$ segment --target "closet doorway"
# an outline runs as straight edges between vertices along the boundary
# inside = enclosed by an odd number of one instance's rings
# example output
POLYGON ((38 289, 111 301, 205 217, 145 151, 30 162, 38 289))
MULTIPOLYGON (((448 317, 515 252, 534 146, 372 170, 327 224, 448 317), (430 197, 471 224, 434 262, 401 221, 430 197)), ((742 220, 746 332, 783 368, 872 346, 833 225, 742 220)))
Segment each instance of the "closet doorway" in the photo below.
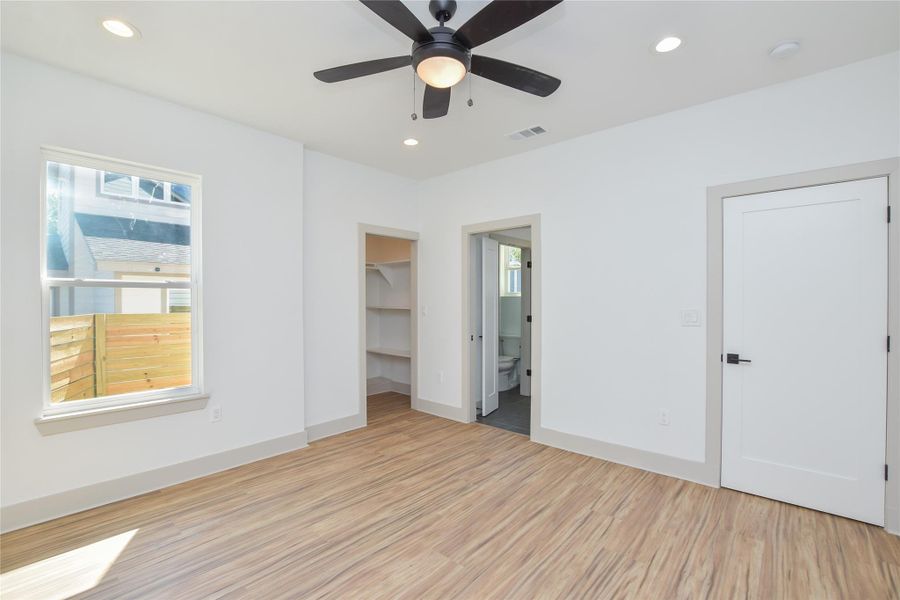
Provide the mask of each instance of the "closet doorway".
POLYGON ((360 412, 367 418, 368 397, 379 395, 389 396, 395 401, 402 399, 407 406, 413 407, 417 396, 416 374, 417 362, 416 254, 418 233, 362 224, 359 227, 360 270, 360 412))

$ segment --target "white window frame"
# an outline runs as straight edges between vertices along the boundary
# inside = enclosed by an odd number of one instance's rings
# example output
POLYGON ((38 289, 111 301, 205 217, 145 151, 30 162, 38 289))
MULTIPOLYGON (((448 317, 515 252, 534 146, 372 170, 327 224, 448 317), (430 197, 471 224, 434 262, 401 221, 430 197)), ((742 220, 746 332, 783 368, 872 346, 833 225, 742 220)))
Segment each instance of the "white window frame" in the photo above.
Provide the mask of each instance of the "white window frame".
POLYGON ((521 297, 521 275, 522 267, 521 263, 518 269, 512 269, 508 267, 508 262, 503 265, 503 257, 509 254, 503 250, 504 247, 509 248, 519 248, 521 251, 521 247, 513 244, 501 243, 501 250, 500 255, 501 259, 500 270, 502 276, 500 284, 500 295, 503 297, 521 297), (520 288, 518 292, 511 292, 509 284, 509 273, 516 270, 520 272, 519 280, 520 288))
POLYGON ((42 293, 43 402, 42 418, 52 417, 99 410, 136 407, 204 395, 202 332, 201 200, 202 192, 202 176, 61 148, 42 146, 41 151, 40 208, 40 266, 42 293), (116 279, 87 279, 50 277, 47 272, 46 244, 47 240, 47 166, 49 161, 161 181, 191 186, 191 281, 131 281, 116 279), (89 399, 51 403, 50 344, 51 287, 86 287, 184 289, 191 289, 191 385, 172 388, 113 395, 89 399))

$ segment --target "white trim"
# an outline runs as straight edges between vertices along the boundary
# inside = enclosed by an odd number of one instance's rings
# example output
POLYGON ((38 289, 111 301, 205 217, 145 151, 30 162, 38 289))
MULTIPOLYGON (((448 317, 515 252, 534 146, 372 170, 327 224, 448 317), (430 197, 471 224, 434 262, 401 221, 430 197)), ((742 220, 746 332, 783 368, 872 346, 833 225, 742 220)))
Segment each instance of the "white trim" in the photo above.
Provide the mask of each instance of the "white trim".
POLYGON ((411 384, 399 382, 381 376, 377 377, 367 378, 367 395, 370 396, 387 392, 391 392, 408 395, 411 395, 411 384))
POLYGON ((48 414, 45 410, 43 415, 35 419, 35 425, 44 436, 130 421, 204 409, 210 396, 203 394, 187 394, 180 396, 172 396, 178 390, 162 390, 168 393, 158 399, 124 402, 117 405, 101 405, 93 407, 81 407, 76 411, 60 411, 48 414))
POLYGON ((306 430, 309 442, 313 442, 335 435, 360 428, 365 427, 366 423, 361 414, 357 414, 309 426, 306 430))
POLYGON ((413 409, 435 416, 465 423, 472 422, 467 419, 464 408, 452 406, 419 398, 413 405, 413 409))
MULTIPOLYGON (((39 265, 42 301, 41 321, 42 347, 42 395, 41 418, 36 423, 47 424, 50 417, 70 412, 76 414, 102 407, 119 408, 130 404, 138 408, 156 406, 160 399, 169 399, 176 402, 188 395, 202 395, 204 391, 202 303, 202 176, 58 147, 41 146, 40 177, 39 265), (53 278, 48 276, 46 263, 47 207, 46 186, 48 161, 103 171, 112 171, 134 176, 191 186, 191 266, 190 281, 134 281, 68 278, 53 278), (172 389, 114 395, 54 404, 51 400, 50 343, 49 319, 52 287, 86 287, 191 289, 191 385, 172 389)), ((82 420, 86 424, 92 420, 82 420)))
POLYGON ((140 407, 144 405, 151 405, 164 400, 176 402, 185 398, 190 398, 206 395, 196 391, 193 385, 140 392, 135 392, 82 400, 77 402, 64 402, 55 404, 45 408, 41 412, 41 416, 36 421, 47 421, 52 418, 70 414, 76 417, 104 408, 113 409, 120 409, 124 407, 140 407))
POLYGON ((885 530, 894 535, 900 536, 900 509, 896 506, 885 506, 885 530))
POLYGON ((708 480, 704 463, 680 458, 598 440, 541 427, 532 430, 531 437, 532 441, 569 451, 664 475, 678 478, 717 488, 719 483, 708 480))
POLYGON ((307 447, 307 431, 295 433, 171 465, 42 497, 3 507, 0 519, 0 529, 3 533, 142 494, 274 456, 301 449, 307 447))
MULTIPOLYGON (((707 191, 707 389, 705 478, 718 486, 721 480, 721 459, 722 365, 721 361, 723 328, 723 202, 724 198, 881 177, 888 177, 888 203, 897 212, 900 205, 900 158, 887 159, 711 187, 707 191)), ((885 461, 889 466, 890 478, 885 487, 885 530, 900 535, 900 352, 893 348, 888 355, 887 390, 887 449, 885 461)), ((900 275, 900 225, 896 213, 889 229, 889 261, 888 276, 889 304, 888 335, 900 340, 900 275)))
MULTIPOLYGON (((359 414, 363 423, 367 423, 367 352, 372 351, 367 349, 366 322, 367 301, 366 296, 366 238, 367 234, 410 240, 410 348, 409 352, 410 366, 410 398, 415 399, 417 393, 418 343, 418 332, 417 245, 419 236, 417 232, 363 223, 358 223, 358 261, 357 265, 358 279, 358 366, 359 414)), ((402 264, 408 261, 393 261, 402 264)), ((410 402, 415 409, 415 400, 410 402)))
MULTIPOLYGON (((120 173, 192 186, 199 183, 202 179, 200 175, 111 157, 60 147, 44 145, 40 147, 44 161, 58 162, 70 165, 90 168, 100 171, 113 171, 120 165, 125 166, 125 171, 115 171, 120 173), (138 173, 126 171, 139 171, 138 173)), ((192 191, 192 205, 193 203, 193 189, 192 191)))
POLYGON ((176 280, 150 281, 133 280, 111 279, 91 279, 69 278, 48 278, 48 285, 51 287, 95 287, 128 288, 171 289, 192 289, 192 281, 176 280))

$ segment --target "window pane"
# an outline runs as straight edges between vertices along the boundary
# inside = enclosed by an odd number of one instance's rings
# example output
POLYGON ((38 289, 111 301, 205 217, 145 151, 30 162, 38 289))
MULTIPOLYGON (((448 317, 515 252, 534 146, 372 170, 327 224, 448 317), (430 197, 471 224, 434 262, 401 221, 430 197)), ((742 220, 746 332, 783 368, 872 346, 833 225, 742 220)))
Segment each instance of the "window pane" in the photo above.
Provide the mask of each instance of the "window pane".
POLYGON ((50 162, 47 171, 47 270, 50 277, 73 277, 87 279, 121 279, 124 274, 150 273, 169 278, 190 276, 190 244, 191 236, 190 185, 178 184, 179 196, 186 201, 173 203, 150 201, 164 199, 165 182, 143 179, 139 181, 139 198, 130 197, 132 176, 125 174, 97 171, 93 169, 50 162), (122 190, 122 196, 109 196, 110 189, 122 190), (96 184, 99 179, 103 182, 101 194, 96 184))
POLYGON ((192 382, 190 289, 169 290, 157 288, 51 287, 50 348, 50 394, 52 403, 65 402, 112 395, 188 386, 192 382), (178 292, 179 306, 188 306, 187 311, 170 309, 171 292, 178 292))
POLYGON ((49 163, 48 168, 46 187, 47 200, 46 247, 48 276, 65 277, 69 276, 69 263, 64 247, 70 243, 69 229, 60 223, 61 218, 64 223, 68 216, 67 209, 71 204, 71 199, 74 193, 72 167, 55 163, 49 163))
POLYGON ((183 184, 173 184, 171 186, 171 201, 173 202, 190 204, 191 200, 191 187, 183 184))
POLYGON ((133 196, 132 177, 124 174, 109 172, 102 172, 102 180, 103 184, 102 189, 103 193, 129 197, 133 196))
POLYGON ((161 201, 165 199, 164 189, 164 185, 162 182, 141 178, 139 181, 138 197, 145 200, 152 199, 161 201))

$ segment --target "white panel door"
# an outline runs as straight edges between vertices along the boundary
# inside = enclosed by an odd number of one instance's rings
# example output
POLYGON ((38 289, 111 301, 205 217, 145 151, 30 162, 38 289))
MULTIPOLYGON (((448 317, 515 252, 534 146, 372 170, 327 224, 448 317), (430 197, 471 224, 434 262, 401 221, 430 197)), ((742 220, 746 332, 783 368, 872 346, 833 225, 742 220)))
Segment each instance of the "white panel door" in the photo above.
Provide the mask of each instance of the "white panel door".
POLYGON ((887 179, 880 178, 730 198, 724 200, 724 314, 722 486, 880 525, 884 519, 887 344, 887 179))
POLYGON ((485 237, 482 241, 482 333, 483 338, 482 371, 482 415, 488 415, 499 407, 498 380, 499 358, 499 243, 495 240, 485 237))

